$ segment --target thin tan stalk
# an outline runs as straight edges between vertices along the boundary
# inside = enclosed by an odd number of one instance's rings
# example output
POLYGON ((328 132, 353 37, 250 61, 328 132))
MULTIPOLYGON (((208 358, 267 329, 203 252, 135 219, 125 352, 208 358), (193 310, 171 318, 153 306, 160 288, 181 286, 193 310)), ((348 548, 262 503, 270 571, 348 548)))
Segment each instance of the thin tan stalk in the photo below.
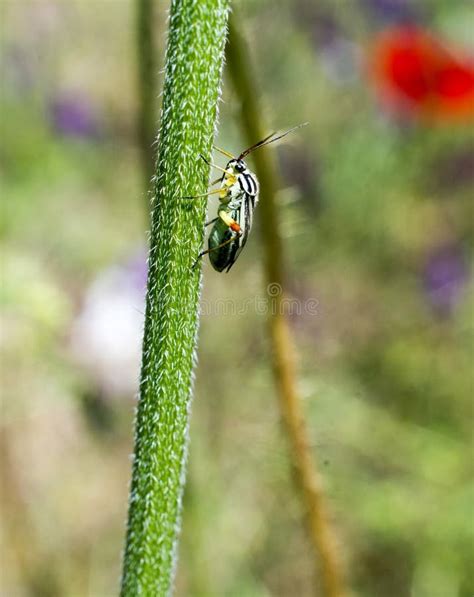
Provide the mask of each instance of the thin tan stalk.
MULTIPOLYGON (((281 414, 288 440, 298 485, 307 515, 307 529, 315 551, 315 565, 320 571, 324 592, 327 597, 342 597, 347 595, 340 556, 334 532, 326 509, 321 477, 317 468, 315 458, 309 446, 308 433, 296 384, 295 356, 292 336, 283 307, 284 291, 284 274, 282 245, 275 196, 277 185, 277 170, 270 151, 263 149, 253 153, 255 170, 260 182, 261 193, 260 210, 261 229, 265 259, 265 271, 266 285, 272 295, 273 303, 269 318, 269 327, 273 353, 274 376, 279 398, 281 414)), ((269 131, 263 128, 254 80, 251 72, 250 63, 245 47, 245 43, 235 25, 235 21, 232 16, 230 20, 228 43, 226 53, 229 73, 236 93, 241 103, 241 120, 243 129, 249 145, 266 136, 269 131)))
MULTIPOLYGON (((157 25, 155 17, 155 0, 138 0, 136 4, 136 34, 137 48, 138 94, 137 128, 139 149, 141 154, 141 162, 144 180, 144 188, 148 192, 154 171, 156 157, 154 143, 156 136, 158 116, 157 104, 158 92, 158 75, 156 34, 157 25)), ((150 212, 149 198, 147 194, 146 213, 150 212)))

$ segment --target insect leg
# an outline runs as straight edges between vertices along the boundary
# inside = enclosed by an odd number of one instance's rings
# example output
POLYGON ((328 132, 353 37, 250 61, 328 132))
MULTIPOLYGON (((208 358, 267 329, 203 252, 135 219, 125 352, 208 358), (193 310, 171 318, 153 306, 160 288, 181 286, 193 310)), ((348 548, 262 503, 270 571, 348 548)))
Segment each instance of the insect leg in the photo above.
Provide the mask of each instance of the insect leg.
POLYGON ((212 224, 218 220, 220 218, 218 217, 217 217, 205 223, 205 227, 206 227, 212 224))
POLYGON ((210 195, 219 193, 223 190, 219 188, 220 189, 215 189, 204 194, 193 196, 189 196, 181 197, 184 199, 194 199, 207 197, 210 195))
MULTIPOLYGON (((199 154, 200 156, 206 164, 223 172, 227 174, 229 174, 229 172, 224 168, 222 168, 222 167, 212 163, 205 158, 202 154, 199 154)), ((220 178, 216 180, 216 182, 220 180, 220 178)))
POLYGON ((234 236, 213 248, 212 249, 208 249, 204 251, 201 251, 195 261, 192 267, 192 269, 194 269, 199 261, 203 256, 221 248, 234 241, 235 241, 236 238, 240 237, 242 233, 239 230, 234 236))
POLYGON ((242 233, 237 231, 236 235, 216 246, 211 249, 208 249, 199 253, 198 259, 205 255, 209 253, 219 249, 234 241, 235 241, 236 238, 240 237, 242 233))
POLYGON ((220 244, 215 247, 200 252, 194 263, 192 267, 194 269, 201 258, 205 255, 221 248, 232 242, 237 238, 241 236, 242 232, 239 224, 224 211, 220 211, 218 216, 215 220, 220 219, 236 234, 229 239, 220 244))

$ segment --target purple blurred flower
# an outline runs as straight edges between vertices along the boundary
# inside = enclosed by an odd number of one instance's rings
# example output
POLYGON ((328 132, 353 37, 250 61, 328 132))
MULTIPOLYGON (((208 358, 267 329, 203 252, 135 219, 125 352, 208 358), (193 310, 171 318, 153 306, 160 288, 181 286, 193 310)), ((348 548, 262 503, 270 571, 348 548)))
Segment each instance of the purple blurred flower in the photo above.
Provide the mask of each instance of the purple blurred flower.
POLYGON ((65 136, 85 138, 97 138, 99 135, 99 124, 97 115, 90 101, 83 95, 70 92, 59 93, 51 102, 50 107, 50 116, 52 125, 57 132, 65 136))
POLYGON ((465 286, 468 278, 468 270, 464 254, 461 247, 457 245, 448 245, 434 249, 428 256, 424 265, 422 273, 423 285, 428 300, 433 310, 438 314, 445 317, 452 315, 461 298, 465 286))
POLYGON ((362 0, 362 3, 377 20, 385 24, 398 24, 417 23, 420 18, 420 6, 415 7, 415 2, 408 0, 362 0))
POLYGON ((135 255, 131 256, 125 265, 125 268, 128 274, 131 286, 133 286, 135 290, 141 293, 145 293, 148 274, 147 253, 143 250, 135 252, 135 255))

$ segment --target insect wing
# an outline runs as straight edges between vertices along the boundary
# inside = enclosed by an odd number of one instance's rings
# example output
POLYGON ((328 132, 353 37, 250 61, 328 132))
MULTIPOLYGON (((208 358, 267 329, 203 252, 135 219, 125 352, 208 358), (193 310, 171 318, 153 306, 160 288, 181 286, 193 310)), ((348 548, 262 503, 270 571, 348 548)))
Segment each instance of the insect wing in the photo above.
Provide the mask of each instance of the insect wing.
POLYGON ((237 259, 244 247, 246 243, 252 227, 253 219, 253 212, 255 207, 257 196, 245 194, 244 198, 239 209, 235 210, 233 217, 238 222, 241 231, 241 235, 236 237, 235 242, 231 243, 230 242, 231 250, 229 257, 229 264, 226 271, 228 272, 237 259))
POLYGON ((247 170, 239 175, 238 181, 241 189, 244 193, 252 197, 256 197, 258 194, 258 184, 256 179, 254 175, 247 170))

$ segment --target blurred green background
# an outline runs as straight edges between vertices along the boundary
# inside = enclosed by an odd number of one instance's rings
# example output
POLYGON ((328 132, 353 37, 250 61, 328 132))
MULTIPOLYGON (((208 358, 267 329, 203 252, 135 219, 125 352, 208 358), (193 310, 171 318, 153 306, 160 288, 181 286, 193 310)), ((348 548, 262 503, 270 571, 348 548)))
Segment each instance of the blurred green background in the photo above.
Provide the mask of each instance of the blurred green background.
MULTIPOLYGON (((275 149, 283 177, 278 199, 285 241, 288 291, 303 308, 290 317, 298 351, 299 387, 353 594, 370 597, 468 597, 474 593, 472 574, 472 274, 472 221, 473 137, 466 121, 429 121, 388 111, 376 94, 364 64, 367 49, 381 30, 407 21, 472 51, 472 3, 437 0, 416 3, 402 0, 247 0, 235 3, 238 22, 247 38, 269 133, 307 120, 311 123, 275 149), (317 301, 317 311, 305 309, 307 301, 317 301)), ((1 594, 7 596, 109 596, 117 594, 126 514, 146 274, 147 202, 136 132, 138 103, 134 1, 130 0, 2 0, 1 151, 2 201, 2 433, 1 437, 2 507, 1 594)), ((258 229, 229 275, 219 275, 206 263, 187 486, 176 590, 178 596, 310 596, 317 584, 300 502, 296 496, 272 379, 265 314, 255 306, 255 297, 265 299, 258 229)), ((237 98, 225 78, 217 144, 235 153, 242 149, 237 98)), ((156 1, 157 61, 162 69, 168 2, 156 1)))

